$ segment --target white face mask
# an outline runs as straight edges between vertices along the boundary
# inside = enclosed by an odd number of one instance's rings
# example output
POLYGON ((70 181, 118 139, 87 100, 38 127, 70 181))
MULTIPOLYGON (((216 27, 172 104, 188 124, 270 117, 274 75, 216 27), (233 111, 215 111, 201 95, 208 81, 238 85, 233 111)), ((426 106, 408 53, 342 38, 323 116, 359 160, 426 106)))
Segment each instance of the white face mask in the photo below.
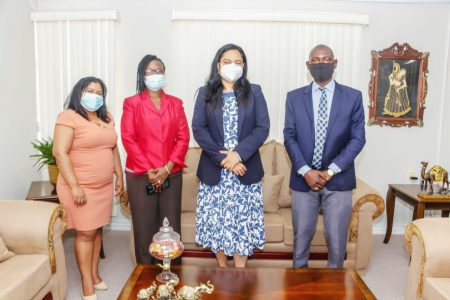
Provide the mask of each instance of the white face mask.
POLYGON ((104 104, 104 101, 103 96, 98 95, 94 93, 86 92, 84 92, 81 99, 80 103, 87 111, 94 112, 101 108, 104 104))
POLYGON ((223 79, 229 82, 234 82, 241 78, 243 73, 243 67, 239 65, 234 63, 229 63, 231 64, 225 64, 221 66, 219 74, 220 74, 223 79))
POLYGON ((145 76, 145 83, 146 87, 153 91, 157 91, 161 90, 164 87, 166 83, 166 79, 164 74, 153 74, 155 75, 151 75, 145 76))

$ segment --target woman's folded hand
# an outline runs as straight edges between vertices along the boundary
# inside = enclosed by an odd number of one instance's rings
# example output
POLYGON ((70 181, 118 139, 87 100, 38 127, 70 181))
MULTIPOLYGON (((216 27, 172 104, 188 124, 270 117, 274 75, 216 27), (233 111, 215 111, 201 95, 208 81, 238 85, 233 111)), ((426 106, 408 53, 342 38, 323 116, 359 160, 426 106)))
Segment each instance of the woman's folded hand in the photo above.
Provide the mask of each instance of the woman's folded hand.
POLYGON ((221 165, 224 168, 228 170, 233 171, 233 170, 241 161, 240 155, 235 151, 220 151, 220 153, 225 154, 226 154, 226 157, 222 160, 221 165))
POLYGON ((246 166, 242 163, 241 162, 237 164, 232 170, 233 173, 239 176, 244 176, 247 170, 246 166))

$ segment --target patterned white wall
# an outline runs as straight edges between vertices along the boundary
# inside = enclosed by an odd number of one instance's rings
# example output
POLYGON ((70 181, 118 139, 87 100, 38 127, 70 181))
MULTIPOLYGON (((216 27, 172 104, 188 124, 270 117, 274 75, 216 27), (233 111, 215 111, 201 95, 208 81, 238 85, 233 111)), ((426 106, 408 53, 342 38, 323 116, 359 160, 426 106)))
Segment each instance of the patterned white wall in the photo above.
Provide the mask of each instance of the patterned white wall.
MULTIPOLYGON (((338 82, 352 86, 356 85, 360 70, 354 62, 360 61, 359 56, 360 51, 362 30, 369 22, 368 16, 343 13, 329 13, 292 11, 288 12, 265 11, 172 11, 171 55, 167 66, 169 70, 168 86, 173 94, 183 98, 188 119, 192 120, 195 93, 198 87, 203 85, 209 73, 210 65, 216 51, 225 43, 234 43, 241 46, 247 54, 250 82, 260 84, 268 104, 271 122, 271 128, 269 138, 283 141, 283 132, 286 92, 309 83, 311 79, 305 64, 311 48, 320 43, 328 44, 333 50, 339 62, 334 76, 338 82)), ((192 138, 192 144, 196 143, 192 138)))

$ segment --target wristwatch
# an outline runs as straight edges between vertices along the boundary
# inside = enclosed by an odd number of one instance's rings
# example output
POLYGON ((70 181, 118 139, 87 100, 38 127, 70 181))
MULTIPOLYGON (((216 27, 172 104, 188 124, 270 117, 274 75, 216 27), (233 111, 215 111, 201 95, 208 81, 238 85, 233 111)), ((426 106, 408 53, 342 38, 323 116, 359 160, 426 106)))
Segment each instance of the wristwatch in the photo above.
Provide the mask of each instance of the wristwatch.
POLYGON ((333 170, 329 169, 327 169, 326 173, 331 177, 332 177, 336 174, 335 173, 333 170))

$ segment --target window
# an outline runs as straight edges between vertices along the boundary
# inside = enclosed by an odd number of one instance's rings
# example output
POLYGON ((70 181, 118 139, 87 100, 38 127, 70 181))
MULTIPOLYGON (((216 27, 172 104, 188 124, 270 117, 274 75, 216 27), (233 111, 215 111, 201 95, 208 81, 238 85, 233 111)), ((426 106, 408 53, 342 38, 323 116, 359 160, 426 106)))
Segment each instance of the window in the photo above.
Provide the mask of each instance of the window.
POLYGON ((242 47, 246 53, 248 61, 248 77, 250 82, 260 84, 267 101, 271 120, 271 129, 269 137, 282 141, 283 137, 284 117, 286 92, 309 83, 312 80, 305 65, 309 52, 316 44, 323 43, 330 46, 339 62, 334 77, 341 83, 355 86, 359 71, 361 39, 363 28, 369 23, 368 16, 345 13, 286 11, 245 11, 241 10, 225 11, 172 11, 172 42, 170 47, 172 51, 168 64, 168 86, 173 94, 182 98, 186 103, 185 107, 188 119, 192 119, 194 96, 196 89, 204 84, 210 70, 210 65, 217 50, 224 44, 234 43, 242 47))

